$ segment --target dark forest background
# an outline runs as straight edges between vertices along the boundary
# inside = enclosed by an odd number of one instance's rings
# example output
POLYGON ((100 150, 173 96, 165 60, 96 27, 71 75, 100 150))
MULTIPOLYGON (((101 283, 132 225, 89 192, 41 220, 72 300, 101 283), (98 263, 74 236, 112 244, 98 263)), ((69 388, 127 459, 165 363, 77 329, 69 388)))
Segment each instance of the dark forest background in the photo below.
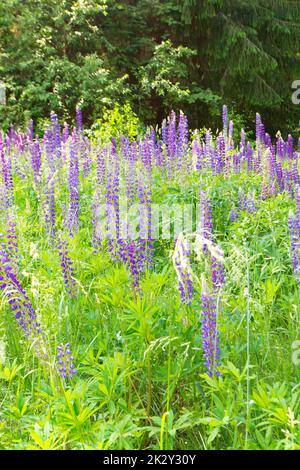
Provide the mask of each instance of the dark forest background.
POLYGON ((82 107, 86 124, 90 124, 102 115, 103 109, 128 102, 144 123, 160 123, 171 109, 186 111, 192 127, 218 126, 221 104, 227 103, 234 116, 246 126, 253 122, 255 111, 260 112, 270 133, 280 130, 296 132, 300 115, 300 107, 291 104, 292 82, 300 78, 299 56, 300 44, 300 1, 266 0, 124 0, 120 1, 108 0, 2 0, 0 6, 0 79, 6 84, 7 104, 0 106, 0 127, 7 128, 11 122, 22 126, 30 117, 37 121, 55 111, 65 120, 72 121, 77 104, 82 107))

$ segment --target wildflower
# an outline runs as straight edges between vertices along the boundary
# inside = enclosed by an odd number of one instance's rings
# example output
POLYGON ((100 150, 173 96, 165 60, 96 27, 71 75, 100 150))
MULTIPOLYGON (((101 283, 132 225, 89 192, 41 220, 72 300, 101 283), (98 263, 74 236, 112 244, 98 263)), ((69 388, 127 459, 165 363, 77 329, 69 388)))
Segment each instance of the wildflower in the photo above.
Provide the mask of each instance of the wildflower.
POLYGON ((203 277, 202 282, 201 313, 202 335, 202 344, 205 363, 204 363, 209 376, 218 376, 221 374, 218 370, 220 363, 219 337, 217 329, 217 305, 215 296, 210 293, 203 277))
POLYGON ((50 233, 51 238, 54 239, 56 234, 56 220, 55 197, 55 187, 54 180, 53 176, 49 178, 46 184, 45 189, 45 222, 47 233, 50 233))
POLYGON ((76 284, 74 278, 74 272, 73 263, 69 255, 68 245, 67 241, 60 238, 58 245, 58 250, 60 258, 60 262, 63 276, 66 287, 68 292, 69 292, 70 296, 75 297, 75 292, 76 284))
MULTIPOLYGON (((18 323, 23 330, 26 336, 37 336, 41 332, 39 323, 37 321, 36 314, 27 294, 18 279, 13 267, 10 262, 7 253, 6 245, 2 242, 0 246, 0 286, 4 291, 13 312, 18 323)), ((0 234, 0 243, 4 236, 0 234)))
POLYGON ((69 343, 63 344, 57 346, 57 369, 59 373, 62 378, 68 378, 68 376, 71 380, 73 377, 77 372, 75 369, 74 364, 74 358, 72 355, 69 343))
POLYGON ((70 237, 74 235, 74 231, 78 229, 79 225, 79 167, 77 149, 76 142, 77 144, 77 138, 76 131, 74 130, 70 147, 69 175, 69 204, 68 225, 70 237))
POLYGON ((291 245, 292 265, 293 271, 297 282, 300 282, 300 238, 299 234, 300 230, 299 219, 290 212, 288 219, 288 225, 291 237, 291 245))
POLYGON ((183 234, 180 234, 177 239, 174 251, 173 258, 173 262, 177 276, 178 280, 179 287, 180 297, 182 303, 190 304, 192 300, 193 294, 193 288, 192 271, 190 261, 190 249, 188 241, 184 238, 183 234))
POLYGON ((82 111, 79 107, 77 108, 76 109, 76 127, 79 132, 82 132, 83 130, 83 120, 82 111))
POLYGON ((223 125, 223 133, 225 138, 227 137, 228 129, 228 109, 226 105, 223 105, 222 117, 223 125))

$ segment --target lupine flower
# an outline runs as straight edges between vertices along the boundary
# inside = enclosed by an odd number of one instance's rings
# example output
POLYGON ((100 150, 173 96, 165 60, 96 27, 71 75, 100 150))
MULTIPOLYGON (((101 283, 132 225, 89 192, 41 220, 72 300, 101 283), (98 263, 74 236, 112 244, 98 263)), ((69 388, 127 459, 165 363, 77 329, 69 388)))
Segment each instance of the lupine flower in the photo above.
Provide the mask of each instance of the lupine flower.
POLYGON ((83 164, 83 173, 85 178, 89 175, 91 166, 91 160, 89 154, 89 145, 88 140, 83 137, 84 138, 81 138, 79 143, 80 153, 81 160, 83 164))
POLYGON ((225 282, 224 265, 222 261, 220 261, 220 258, 217 258, 213 256, 211 258, 211 266, 212 280, 212 284, 214 292, 218 292, 224 284, 225 282))
POLYGON ((46 183, 45 190, 45 220, 46 230, 50 235, 53 240, 56 234, 56 220, 55 197, 55 190, 54 177, 48 178, 48 182, 46 183))
POLYGON ((173 173, 174 159, 175 161, 176 155, 176 115, 174 111, 172 111, 170 115, 168 120, 167 133, 167 163, 168 177, 171 178, 173 173))
POLYGON ((73 236, 75 231, 78 229, 79 225, 79 166, 77 150, 77 140, 76 131, 74 130, 72 137, 72 141, 70 145, 69 177, 69 217, 68 224, 70 236, 73 236))
POLYGON ((29 122, 28 127, 28 133, 27 131, 28 140, 31 142, 33 142, 34 134, 34 126, 32 118, 29 122))
POLYGON ((118 255, 117 241, 120 239, 120 217, 119 194, 120 187, 119 182, 119 162, 116 142, 113 138, 111 150, 114 166, 109 173, 107 182, 106 191, 106 218, 107 224, 106 229, 109 240, 108 243, 109 249, 112 259, 116 259, 118 255))
POLYGON ((290 233, 291 239, 291 245, 292 265, 294 274, 297 282, 300 282, 300 191, 298 186, 296 193, 296 214, 289 213, 288 221, 288 225, 290 233))
POLYGON ((83 121, 82 110, 79 108, 77 108, 76 111, 76 127, 79 132, 82 132, 83 130, 83 121))
POLYGON ((192 145, 192 153, 193 159, 195 162, 195 166, 198 171, 202 170, 203 166, 203 155, 201 146, 199 138, 197 138, 193 140, 192 145))
POLYGON ((67 123, 65 121, 63 129, 63 134, 62 138, 64 143, 66 143, 69 137, 69 127, 67 123))
POLYGON ((75 297, 76 291, 76 283, 74 277, 74 270, 73 263, 69 255, 68 242, 60 237, 58 245, 58 250, 60 258, 60 262, 63 276, 66 288, 71 297, 75 297))
POLYGON ((14 202, 14 185, 12 175, 11 168, 9 160, 5 157, 5 155, 3 149, 0 153, 1 153, 2 173, 5 187, 6 197, 7 202, 8 206, 12 206, 14 202))
MULTIPOLYGON (((153 268, 153 256, 154 244, 152 229, 152 213, 151 202, 152 202, 150 186, 145 183, 143 185, 140 180, 139 186, 138 193, 140 205, 140 213, 139 236, 140 262, 146 264, 148 268, 153 268)), ((144 270, 144 266, 140 269, 144 270)))
POLYGON ((7 255, 11 263, 16 270, 18 263, 18 239, 16 229, 16 225, 12 217, 13 216, 8 216, 7 225, 7 255))
POLYGON ((232 208, 234 209, 231 209, 230 214, 230 220, 231 222, 235 222, 236 221, 238 217, 236 209, 232 208))
POLYGON ((287 157, 292 160, 294 156, 294 145, 293 138, 289 133, 286 148, 287 153, 287 157))
POLYGON ((193 288, 192 271, 190 261, 190 249, 188 241, 184 238, 183 234, 180 234, 177 239, 175 246, 173 257, 173 264, 177 275, 180 298, 182 303, 190 304, 192 300, 193 296, 193 288))
POLYGON ((52 125, 52 136, 53 150, 55 150, 55 154, 57 158, 61 158, 61 133, 57 115, 56 113, 52 112, 50 116, 52 125))
POLYGON ((46 159, 46 160, 49 170, 50 168, 53 174, 55 168, 54 157, 54 151, 53 134, 51 129, 49 125, 45 125, 44 140, 44 144, 46 159))
POLYGON ((143 263, 140 262, 140 251, 138 248, 138 241, 130 240, 120 240, 119 247, 119 252, 121 260, 123 261, 128 268, 131 274, 132 278, 132 283, 135 293, 138 293, 140 290, 140 281, 141 275, 143 271, 143 263))
POLYGON ((228 109, 226 105, 223 105, 222 119, 223 121, 223 133, 225 138, 227 137, 228 129, 228 109))
POLYGON ((70 345, 69 343, 65 343, 67 344, 62 344, 58 346, 57 347, 57 369, 60 375, 63 379, 69 378, 72 379, 73 377, 77 372, 75 369, 74 364, 74 359, 71 352, 70 345))
MULTIPOLYGON (((213 228, 212 221, 212 214, 211 203, 207 196, 206 192, 202 189, 200 192, 200 219, 198 228, 197 232, 205 239, 210 240, 212 239, 212 232, 213 228)), ((204 244, 203 252, 207 252, 207 248, 204 244)))
POLYGON ((234 124, 232 120, 231 120, 229 124, 229 133, 228 138, 229 136, 229 142, 232 143, 233 136, 234 124))
POLYGON ((41 150, 38 138, 36 142, 31 144, 30 147, 31 159, 31 163, 34 176, 34 181, 36 186, 38 186, 41 180, 41 163, 42 165, 41 156, 41 150))
POLYGON ((217 301, 214 295, 210 293, 210 292, 203 278, 202 281, 201 313, 202 335, 202 344, 206 369, 209 376, 219 376, 220 374, 218 368, 220 364, 220 360, 219 337, 217 327, 217 301))
POLYGON ((187 118, 183 112, 181 110, 179 117, 178 129, 177 136, 177 168, 180 169, 182 165, 183 159, 187 162, 186 156, 188 148, 188 134, 189 130, 188 126, 188 122, 187 118))
POLYGON ((4 291, 13 312, 18 323, 23 330, 26 336, 35 337, 41 333, 40 326, 37 321, 36 314, 27 294, 18 279, 7 253, 7 249, 5 244, 3 241, 3 235, 0 234, 0 286, 4 291))
POLYGON ((97 181, 99 185, 104 184, 105 180, 105 170, 106 172, 105 163, 105 157, 103 153, 103 151, 99 151, 97 155, 97 181))
POLYGON ((262 122, 261 119, 261 117, 259 113, 256 113, 256 141, 259 142, 260 142, 261 138, 261 127, 260 127, 262 122))
POLYGON ((288 222, 288 226, 290 231, 291 239, 291 245, 292 265, 294 274, 297 282, 300 282, 300 247, 299 226, 299 222, 297 218, 291 214, 289 214, 288 222))
POLYGON ((99 190, 97 190, 94 195, 93 197, 92 206, 92 227, 93 225, 92 234, 92 240, 94 249, 94 253, 96 253, 101 248, 102 244, 102 239, 104 238, 104 234, 100 230, 100 222, 99 218, 101 214, 99 212, 100 205, 101 195, 99 190))

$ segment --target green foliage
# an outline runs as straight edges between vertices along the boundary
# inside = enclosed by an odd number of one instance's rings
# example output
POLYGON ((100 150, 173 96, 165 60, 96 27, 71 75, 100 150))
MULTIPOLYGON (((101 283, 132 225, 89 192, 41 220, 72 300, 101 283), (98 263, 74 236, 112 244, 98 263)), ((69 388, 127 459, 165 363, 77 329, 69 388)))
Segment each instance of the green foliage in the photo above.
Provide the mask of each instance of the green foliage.
POLYGON ((133 111, 129 102, 126 102, 124 106, 117 105, 112 109, 104 108, 103 110, 102 117, 96 120, 91 129, 91 137, 102 142, 107 142, 116 137, 119 143, 120 136, 126 137, 131 141, 137 137, 141 128, 141 124, 137 116, 133 111))
POLYGON ((297 119, 297 107, 291 104, 291 83, 300 77, 298 46, 300 31, 300 8, 297 2, 286 0, 255 0, 248 2, 241 0, 203 0, 199 8, 199 2, 192 0, 139 0, 133 3, 127 0, 80 1, 70 0, 33 1, 9 0, 0 4, 0 77, 5 83, 7 91, 7 106, 0 106, 1 126, 7 128, 12 121, 22 125, 30 117, 46 116, 50 108, 56 111, 69 121, 78 103, 83 107, 88 125, 101 114, 104 107, 111 107, 117 100, 121 105, 130 100, 133 109, 145 123, 160 122, 172 107, 187 111, 195 128, 205 125, 216 126, 216 111, 222 101, 230 104, 249 124, 255 110, 263 113, 264 120, 273 132, 287 129, 297 119))

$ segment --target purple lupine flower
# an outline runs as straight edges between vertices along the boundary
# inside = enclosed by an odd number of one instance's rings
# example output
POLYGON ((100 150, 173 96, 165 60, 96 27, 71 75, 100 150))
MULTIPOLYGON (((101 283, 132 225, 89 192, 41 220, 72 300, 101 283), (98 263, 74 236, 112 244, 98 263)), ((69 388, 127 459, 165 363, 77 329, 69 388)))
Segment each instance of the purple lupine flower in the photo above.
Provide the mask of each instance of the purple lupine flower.
POLYGON ((178 127, 177 136, 177 169, 181 169, 182 164, 183 160, 187 161, 187 157, 186 159, 187 154, 189 137, 189 132, 188 121, 186 115, 181 111, 180 111, 178 127))
POLYGON ((77 107, 76 110, 76 127, 79 133, 80 131, 80 134, 83 130, 83 119, 82 112, 81 108, 77 107))
POLYGON ((97 183, 100 185, 104 184, 105 180, 106 173, 105 156, 103 151, 102 150, 97 153, 97 183))
POLYGON ((55 189, 54 178, 48 177, 48 181, 46 182, 45 189, 45 223, 47 234, 48 232, 53 240, 56 234, 56 220, 55 197, 55 189))
POLYGON ((232 208, 230 212, 230 220, 231 222, 235 222, 236 221, 238 217, 237 212, 235 208, 232 208))
POLYGON ((8 259, 15 269, 17 268, 18 264, 18 240, 16 228, 16 224, 11 216, 9 216, 7 222, 7 255, 8 259))
POLYGON ((258 144, 261 140, 261 123, 262 125, 261 117, 259 113, 256 113, 256 141, 258 144))
POLYGON ((293 271, 297 282, 300 282, 300 190, 298 186, 296 194, 296 214, 294 215, 290 212, 288 220, 288 225, 290 230, 291 238, 291 248, 293 271))
POLYGON ((120 189, 119 174, 120 169, 119 166, 119 159, 116 140, 112 138, 111 145, 111 150, 112 166, 111 170, 108 175, 107 181, 106 194, 106 203, 107 207, 106 212, 107 227, 106 228, 108 235, 109 240, 108 243, 109 251, 113 259, 117 259, 118 253, 118 241, 120 238, 120 206, 119 193, 120 189))
POLYGON ((261 122, 260 126, 259 127, 259 140, 261 143, 265 143, 265 127, 263 123, 261 122))
POLYGON ((6 195, 6 199, 8 206, 12 206, 14 202, 14 185, 13 181, 11 168, 10 163, 5 157, 4 151, 2 149, 1 154, 2 172, 5 188, 6 195))
POLYGON ((154 242, 153 238, 152 215, 152 206, 151 208, 152 199, 150 185, 147 185, 144 181, 144 185, 140 180, 138 191, 138 193, 140 204, 140 215, 139 234, 139 238, 140 258, 141 270, 144 270, 143 264, 144 265, 151 269, 153 266, 154 242))
POLYGON ((63 142, 66 143, 69 137, 69 127, 67 123, 65 122, 64 124, 62 138, 63 142))
POLYGON ((271 146, 269 150, 269 156, 268 160, 269 168, 268 168, 270 187, 270 195, 275 195, 276 193, 276 150, 275 146, 271 146))
POLYGON ((212 156, 212 152, 213 150, 211 142, 211 134, 209 130, 207 130, 205 134, 205 158, 209 167, 210 163, 211 165, 212 156))
POLYGON ((278 185, 281 192, 284 191, 284 185, 283 172, 282 163, 279 161, 277 161, 276 164, 276 172, 278 185))
POLYGON ((229 142, 232 143, 233 138, 234 124, 232 120, 230 120, 229 125, 229 132, 228 134, 229 142))
POLYGON ((215 376, 220 376, 220 373, 218 369, 220 365, 220 360, 219 337, 217 327, 217 305, 215 296, 210 293, 204 281, 202 281, 201 313, 202 335, 202 344, 204 356, 204 364, 210 377, 215 376))
POLYGON ((226 140, 227 137, 228 131, 228 109, 226 105, 223 105, 222 115, 223 127, 223 134, 226 140))
POLYGON ((54 151, 53 134, 51 129, 49 125, 45 125, 44 140, 44 144, 46 160, 49 170, 50 168, 53 174, 55 168, 54 163, 54 151))
POLYGON ((268 133, 265 133, 264 140, 265 146, 268 148, 272 146, 272 142, 271 137, 268 133))
POLYGON ((156 166, 160 168, 162 168, 164 164, 163 152, 162 149, 161 142, 157 142, 157 143, 155 146, 155 156, 156 166))
POLYGON ((166 119, 164 119, 162 123, 161 129, 161 133, 162 141, 165 146, 167 146, 168 136, 168 125, 166 119))
POLYGON ((42 165, 41 156, 41 150, 38 138, 37 138, 36 142, 31 144, 30 146, 31 160, 31 164, 34 176, 34 181, 36 186, 38 186, 41 180, 41 163, 42 165))
POLYGON ((4 291, 12 310, 19 325, 23 330, 26 336, 30 336, 35 337, 41 333, 40 326, 37 321, 36 314, 28 296, 18 279, 7 253, 7 249, 5 243, 3 243, 3 235, 0 234, 0 286, 4 291))
POLYGON ((135 294, 137 294, 140 290, 140 278, 142 273, 143 267, 140 262, 140 255, 138 247, 138 242, 131 240, 120 240, 120 256, 122 260, 129 269, 130 273, 132 277, 132 283, 135 294))
POLYGON ((59 158, 61 157, 61 135, 60 126, 58 120, 57 114, 53 112, 51 112, 50 119, 51 119, 52 127, 52 139, 53 149, 55 152, 56 157, 59 158))
POLYGON ((293 138, 289 133, 286 146, 286 150, 288 159, 292 160, 294 156, 294 145, 293 138))
POLYGON ((300 246, 299 227, 300 227, 298 218, 291 214, 289 214, 288 221, 288 225, 291 237, 291 245, 292 265, 293 271, 297 282, 300 282, 300 246))
POLYGON ((77 149, 77 136, 75 128, 70 145, 69 175, 69 206, 68 225, 70 236, 73 236, 75 231, 79 228, 79 165, 77 149))
POLYGON ((73 263, 69 255, 68 242, 60 237, 58 244, 58 251, 60 258, 60 262, 63 276, 66 288, 71 297, 75 297, 76 293, 76 283, 74 277, 74 270, 73 263))
POLYGON ((83 173, 85 178, 89 175, 91 167, 91 161, 89 153, 89 143, 87 138, 81 136, 80 140, 79 141, 80 157, 83 164, 83 173))
POLYGON ((292 163, 291 172, 291 179, 296 186, 298 186, 299 182, 298 164, 298 162, 296 161, 292 163))
POLYGON ((191 256, 189 244, 187 240, 180 234, 177 239, 173 256, 173 262, 177 276, 178 280, 178 285, 180 296, 181 302, 184 304, 191 304, 193 296, 193 286, 192 273, 190 261, 190 256, 191 256))
POLYGON ((96 190, 94 196, 93 195, 92 208, 92 241, 94 249, 94 253, 98 252, 100 249, 102 245, 102 241, 104 237, 104 235, 101 225, 100 227, 101 220, 100 222, 99 217, 103 214, 100 214, 100 205, 101 195, 99 190, 96 190))
POLYGON ((250 142, 248 142, 247 147, 247 164, 248 172, 252 171, 254 170, 253 159, 253 150, 252 146, 250 142))
POLYGON ((174 160, 176 156, 176 115, 174 111, 171 111, 168 121, 167 133, 167 161, 168 177, 171 178, 172 176, 174 160))
POLYGON ((284 159, 285 155, 285 145, 284 141, 279 133, 277 137, 276 148, 276 152, 278 156, 281 160, 284 159))
POLYGON ((74 364, 74 359, 71 352, 70 345, 69 343, 65 343, 67 344, 62 344, 58 346, 57 347, 57 369, 60 375, 63 379, 69 378, 72 379, 73 377, 77 372, 75 369, 74 364))
POLYGON ((229 168, 229 156, 227 156, 226 151, 226 143, 223 135, 219 135, 217 139, 217 149, 216 158, 217 162, 216 167, 216 173, 220 174, 222 171, 224 167, 225 169, 225 175, 228 176, 229 168))
POLYGON ((136 188, 137 184, 136 179, 136 144, 135 146, 133 142, 130 146, 129 151, 128 161, 126 171, 125 177, 126 179, 126 195, 128 200, 128 204, 131 204, 133 202, 136 192, 136 188))
MULTIPOLYGON (((202 189, 200 192, 200 217, 198 229, 198 233, 203 237, 208 240, 212 240, 213 223, 212 222, 212 214, 211 203, 207 196, 206 192, 202 189)), ((207 253, 207 245, 204 243, 203 249, 204 253, 207 253)))
POLYGON ((215 293, 217 293, 225 283, 225 274, 224 265, 222 261, 214 256, 212 256, 211 259, 211 276, 213 289, 215 293))
POLYGON ((152 156, 151 147, 150 143, 149 138, 146 137, 144 140, 140 140, 139 143, 139 149, 141 157, 141 160, 147 170, 151 171, 152 167, 152 156))
POLYGON ((196 162, 196 169, 199 171, 201 171, 203 167, 203 155, 201 146, 200 141, 198 136, 197 138, 193 140, 192 145, 192 156, 193 158, 196 162))
POLYGON ((244 129, 241 130, 240 138, 241 136, 240 145, 240 149, 242 156, 245 156, 246 148, 246 135, 244 129))

